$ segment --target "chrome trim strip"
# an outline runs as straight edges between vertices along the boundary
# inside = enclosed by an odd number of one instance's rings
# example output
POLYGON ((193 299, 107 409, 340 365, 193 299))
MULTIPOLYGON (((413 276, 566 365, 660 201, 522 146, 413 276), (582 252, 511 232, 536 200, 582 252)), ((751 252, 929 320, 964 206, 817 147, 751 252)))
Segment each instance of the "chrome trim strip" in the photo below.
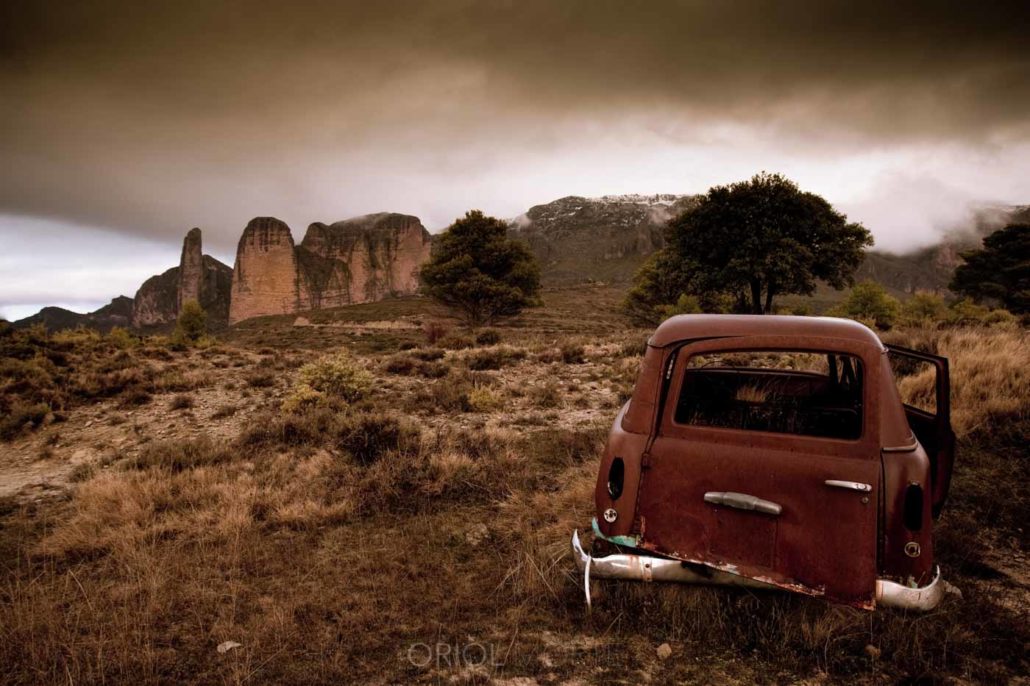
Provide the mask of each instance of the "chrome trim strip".
POLYGON ((833 487, 846 489, 861 492, 871 492, 872 486, 866 483, 841 480, 835 480, 832 479, 824 481, 825 485, 833 487))

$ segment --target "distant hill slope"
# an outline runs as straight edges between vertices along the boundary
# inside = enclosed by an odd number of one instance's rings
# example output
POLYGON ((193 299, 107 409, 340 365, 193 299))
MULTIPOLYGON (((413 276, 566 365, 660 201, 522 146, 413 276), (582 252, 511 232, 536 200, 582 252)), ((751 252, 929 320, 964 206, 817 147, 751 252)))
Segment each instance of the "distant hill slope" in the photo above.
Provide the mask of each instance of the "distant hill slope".
POLYGON ((35 314, 13 322, 14 327, 23 328, 38 324, 44 325, 47 329, 52 331, 77 328, 79 326, 85 326, 105 332, 116 326, 126 327, 130 326, 133 307, 133 300, 125 296, 118 296, 108 304, 93 312, 84 314, 53 306, 45 307, 35 314))
POLYGON ((571 196, 533 207, 510 223, 510 234, 527 242, 540 262, 545 285, 565 285, 587 281, 618 283, 628 282, 644 258, 664 245, 662 229, 668 220, 689 208, 697 196, 657 194, 653 195, 619 195, 590 198, 571 196))
MULTIPOLYGON (((661 194, 657 195, 622 195, 593 198, 571 196, 533 207, 510 222, 510 234, 527 242, 540 261, 544 284, 554 286, 597 281, 615 284, 628 284, 641 263, 664 244, 662 229, 669 219, 690 208, 698 196, 661 194)), ((977 246, 985 235, 1007 223, 1030 220, 1030 206, 1013 207, 986 207, 977 213, 967 230, 947 236, 938 245, 904 254, 870 251, 858 271, 857 279, 875 279, 899 296, 919 290, 944 291, 960 260, 959 252, 977 246)))

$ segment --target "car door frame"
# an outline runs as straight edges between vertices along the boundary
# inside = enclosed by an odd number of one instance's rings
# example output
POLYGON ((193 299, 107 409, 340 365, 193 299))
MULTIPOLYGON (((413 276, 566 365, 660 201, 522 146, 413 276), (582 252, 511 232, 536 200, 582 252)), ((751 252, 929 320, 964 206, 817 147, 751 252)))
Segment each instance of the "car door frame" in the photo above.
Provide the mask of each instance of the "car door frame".
MULTIPOLYGON (((879 561, 878 514, 882 479, 880 464, 879 405, 880 363, 884 350, 861 340, 784 336, 739 336, 682 342, 672 347, 666 357, 661 397, 644 463, 636 510, 642 548, 681 560, 736 573, 788 589, 865 607, 872 607, 879 561), (851 440, 679 424, 675 420, 676 407, 690 358, 702 353, 762 350, 849 354, 859 359, 863 367, 863 412, 861 437, 851 440), (777 525, 775 559, 771 565, 741 565, 732 560, 715 558, 709 549, 714 515, 699 499, 710 491, 736 491, 729 480, 717 476, 729 463, 738 475, 752 458, 760 468, 763 452, 769 464, 775 463, 782 475, 766 475, 765 484, 799 478, 801 492, 791 495, 791 489, 779 485, 777 497, 791 502, 780 521, 786 527, 783 542, 777 525), (853 565, 844 564, 843 557, 832 562, 799 540, 799 514, 812 509, 800 503, 807 497, 846 508, 862 541, 843 544, 841 535, 824 544, 856 558, 853 565), (707 462, 710 474, 698 474, 698 492, 692 484, 687 505, 672 504, 675 472, 691 472, 691 466, 676 466, 669 454, 677 440, 684 454, 702 446, 721 455, 707 462), (859 492, 827 487, 827 480, 848 480, 869 485, 869 491, 859 492), (831 568, 848 568, 854 578, 846 584, 830 580, 831 568), (685 531, 677 535, 667 520, 678 518, 685 531), (806 573, 804 566, 817 568, 816 573, 806 573), (819 573, 820 565, 827 566, 826 574, 819 573)), ((697 457, 700 470, 708 458, 697 457)))
POLYGON ((886 345, 888 356, 895 355, 931 365, 935 368, 935 412, 931 413, 921 408, 901 402, 910 428, 923 446, 930 464, 932 517, 938 517, 947 499, 954 466, 955 452, 955 438, 950 419, 950 367, 946 357, 894 345, 886 345), (918 424, 924 424, 932 428, 933 445, 926 445, 926 433, 919 439, 918 424))

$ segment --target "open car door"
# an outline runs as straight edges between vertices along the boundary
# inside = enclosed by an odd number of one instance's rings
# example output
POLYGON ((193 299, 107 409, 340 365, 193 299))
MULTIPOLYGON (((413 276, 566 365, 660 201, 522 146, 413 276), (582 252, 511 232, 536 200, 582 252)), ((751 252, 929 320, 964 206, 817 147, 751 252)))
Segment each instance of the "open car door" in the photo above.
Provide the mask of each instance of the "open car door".
POLYGON ((888 344, 887 348, 896 381, 911 375, 934 373, 933 396, 922 400, 919 407, 905 403, 904 408, 910 428, 926 452, 931 464, 932 513, 935 518, 940 514, 947 497, 952 474, 955 451, 955 439, 950 420, 950 383, 948 362, 947 358, 888 344))

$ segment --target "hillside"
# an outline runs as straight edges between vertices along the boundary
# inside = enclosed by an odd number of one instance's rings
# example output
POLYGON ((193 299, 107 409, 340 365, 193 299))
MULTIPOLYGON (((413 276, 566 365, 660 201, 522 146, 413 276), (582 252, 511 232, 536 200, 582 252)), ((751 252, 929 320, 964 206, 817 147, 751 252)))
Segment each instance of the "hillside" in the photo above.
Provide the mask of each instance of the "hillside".
MULTIPOLYGON (((663 227, 669 219, 690 208, 696 196, 661 194, 657 195, 622 195, 593 198, 570 196, 533 207, 511 222, 511 235, 527 242, 540 261, 544 284, 554 286, 598 281, 621 285, 628 284, 645 258, 663 245, 663 227)), ((977 246, 985 235, 1007 223, 1030 220, 1030 206, 983 207, 976 213, 970 226, 946 235, 940 244, 902 254, 871 250, 858 271, 857 278, 877 280, 898 296, 919 290, 944 291, 955 268, 960 262, 960 252, 977 246)))
POLYGON ((81 326, 86 326, 105 333, 115 326, 127 327, 130 323, 132 314, 133 300, 125 296, 117 296, 109 304, 89 313, 78 313, 56 306, 45 307, 35 314, 12 323, 16 328, 23 328, 40 324, 50 330, 71 329, 81 326))

